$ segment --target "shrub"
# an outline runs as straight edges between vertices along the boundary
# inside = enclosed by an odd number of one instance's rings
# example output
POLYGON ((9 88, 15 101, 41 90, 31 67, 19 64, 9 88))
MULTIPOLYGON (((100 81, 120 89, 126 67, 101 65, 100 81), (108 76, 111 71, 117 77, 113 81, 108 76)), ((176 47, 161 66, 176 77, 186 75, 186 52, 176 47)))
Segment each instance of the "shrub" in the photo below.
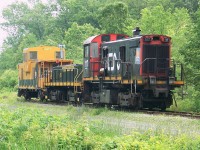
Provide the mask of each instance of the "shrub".
MULTIPOLYGON (((153 132, 155 131, 148 131, 144 133, 139 133, 135 132, 131 134, 127 135, 118 135, 108 136, 100 134, 95 133, 92 129, 92 125, 87 122, 84 116, 77 120, 72 120, 69 115, 59 116, 46 115, 43 111, 36 109, 28 109, 26 108, 10 111, 9 107, 0 107, 0 149, 51 149, 81 149, 85 150, 96 149, 135 149, 145 149, 143 150, 153 149, 157 150, 164 149, 200 149, 200 137, 191 137, 182 134, 178 135, 168 135, 161 131, 153 132)), ((100 132, 104 132, 103 128, 100 132)))
POLYGON ((7 89, 14 90, 16 88, 17 82, 17 77, 18 75, 16 70, 12 70, 11 69, 4 71, 0 76, 0 89, 7 89))

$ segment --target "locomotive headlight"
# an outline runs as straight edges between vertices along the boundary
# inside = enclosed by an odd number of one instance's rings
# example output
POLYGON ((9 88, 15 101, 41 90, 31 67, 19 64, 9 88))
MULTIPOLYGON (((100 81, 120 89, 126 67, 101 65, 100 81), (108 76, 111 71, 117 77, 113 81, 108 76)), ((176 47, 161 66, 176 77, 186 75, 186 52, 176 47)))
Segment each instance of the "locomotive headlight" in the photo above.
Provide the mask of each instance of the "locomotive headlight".
POLYGON ((145 37, 144 40, 146 42, 150 42, 151 40, 151 38, 149 37, 145 37))
POLYGON ((100 68, 99 72, 100 70, 100 73, 104 73, 104 68, 100 68))

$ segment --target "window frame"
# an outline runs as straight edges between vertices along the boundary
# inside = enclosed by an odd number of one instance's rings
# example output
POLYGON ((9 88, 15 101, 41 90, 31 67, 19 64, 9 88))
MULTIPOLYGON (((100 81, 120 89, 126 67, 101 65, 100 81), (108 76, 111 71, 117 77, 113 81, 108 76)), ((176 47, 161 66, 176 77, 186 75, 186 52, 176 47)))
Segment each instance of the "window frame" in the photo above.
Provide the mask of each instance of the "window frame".
POLYGON ((111 36, 109 35, 102 35, 101 37, 101 41, 104 42, 109 42, 111 38, 111 36))
POLYGON ((29 55, 30 60, 37 60, 38 58, 37 51, 31 51, 30 50, 29 55), (35 54, 37 55, 32 55, 35 54), (33 58, 33 56, 34 56, 34 57, 33 58), (35 58, 35 56, 36 56, 36 57, 35 58))
POLYGON ((86 58, 90 57, 90 45, 86 44, 88 45, 84 45, 84 58, 86 58))
POLYGON ((91 50, 91 57, 94 58, 98 58, 99 57, 98 44, 99 43, 92 43, 90 44, 91 50))

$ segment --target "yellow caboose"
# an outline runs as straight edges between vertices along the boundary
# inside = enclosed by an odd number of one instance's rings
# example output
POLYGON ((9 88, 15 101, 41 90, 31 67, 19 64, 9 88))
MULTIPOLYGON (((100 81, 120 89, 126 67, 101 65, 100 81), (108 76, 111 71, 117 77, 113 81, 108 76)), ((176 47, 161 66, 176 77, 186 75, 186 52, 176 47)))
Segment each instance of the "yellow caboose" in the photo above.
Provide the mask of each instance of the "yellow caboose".
POLYGON ((26 100, 27 100, 33 97, 39 97, 41 100, 45 98, 44 94, 46 90, 44 86, 44 82, 46 82, 51 79, 50 77, 50 73, 53 67, 61 65, 72 64, 74 60, 66 59, 65 58, 65 51, 63 47, 62 46, 58 47, 50 46, 41 46, 37 47, 27 48, 23 50, 23 63, 18 64, 18 73, 19 79, 18 92, 18 96, 24 96, 26 100))

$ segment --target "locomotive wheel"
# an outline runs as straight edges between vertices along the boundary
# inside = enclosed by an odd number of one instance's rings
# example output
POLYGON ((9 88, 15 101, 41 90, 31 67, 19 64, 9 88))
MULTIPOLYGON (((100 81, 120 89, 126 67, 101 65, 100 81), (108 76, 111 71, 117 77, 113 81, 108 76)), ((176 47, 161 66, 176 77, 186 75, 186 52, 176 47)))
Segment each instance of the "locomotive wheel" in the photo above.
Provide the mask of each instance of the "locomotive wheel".
POLYGON ((141 95, 143 94, 141 94, 137 105, 138 109, 142 109, 143 107, 143 101, 144 97, 141 95))
POLYGON ((166 104, 164 103, 162 103, 160 107, 161 109, 161 111, 165 111, 166 109, 166 104))

